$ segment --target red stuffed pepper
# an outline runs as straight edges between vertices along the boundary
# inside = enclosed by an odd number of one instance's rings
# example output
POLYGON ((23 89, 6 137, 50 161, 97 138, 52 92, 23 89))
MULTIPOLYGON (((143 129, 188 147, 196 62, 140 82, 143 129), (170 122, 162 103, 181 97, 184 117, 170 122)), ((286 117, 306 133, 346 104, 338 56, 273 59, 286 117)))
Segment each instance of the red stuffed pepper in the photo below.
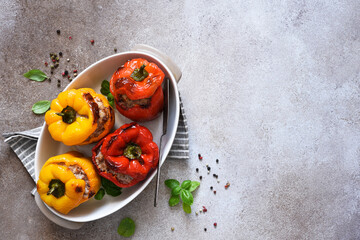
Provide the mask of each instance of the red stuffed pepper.
POLYGON ((123 188, 130 187, 145 179, 149 171, 157 166, 159 159, 159 150, 157 145, 153 141, 153 137, 150 131, 145 127, 134 122, 132 123, 123 125, 113 133, 108 135, 99 142, 92 150, 92 160, 99 174, 103 177, 113 182, 118 186, 123 188))
POLYGON ((136 121, 147 121, 156 118, 163 108, 164 100, 163 91, 161 86, 165 75, 161 69, 154 63, 148 62, 147 60, 139 58, 140 59, 133 59, 127 62, 114 73, 110 81, 110 91, 114 97, 117 110, 126 117, 136 121))

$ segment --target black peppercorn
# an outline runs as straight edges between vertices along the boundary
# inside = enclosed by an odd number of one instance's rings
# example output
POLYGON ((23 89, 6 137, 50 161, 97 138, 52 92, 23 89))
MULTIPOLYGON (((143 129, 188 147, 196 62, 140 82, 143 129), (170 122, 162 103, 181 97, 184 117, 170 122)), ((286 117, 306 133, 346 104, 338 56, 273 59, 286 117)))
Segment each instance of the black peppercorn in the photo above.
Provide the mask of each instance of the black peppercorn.
POLYGON ((58 35, 62 32, 59 30, 56 31, 58 35))
POLYGON ((202 176, 200 176, 199 179, 202 180, 202 176))
POLYGON ((64 71, 65 75, 68 75, 68 71, 66 70, 64 71))
POLYGON ((199 172, 199 170, 200 169, 196 168, 196 172, 199 172))
POLYGON ((205 233, 207 230, 207 228, 204 228, 205 233))
POLYGON ((210 189, 213 190, 213 186, 211 186, 210 189))
POLYGON ((59 56, 62 57, 63 55, 63 53, 61 52, 59 52, 59 56))
POLYGON ((219 163, 219 161, 220 160, 216 159, 216 163, 219 163))

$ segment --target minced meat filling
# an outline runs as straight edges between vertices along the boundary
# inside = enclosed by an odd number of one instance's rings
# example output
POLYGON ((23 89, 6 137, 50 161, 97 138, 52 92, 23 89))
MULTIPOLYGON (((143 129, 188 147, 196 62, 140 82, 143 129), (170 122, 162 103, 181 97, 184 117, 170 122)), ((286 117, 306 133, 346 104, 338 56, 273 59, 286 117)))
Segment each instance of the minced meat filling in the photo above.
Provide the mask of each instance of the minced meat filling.
POLYGON ((124 109, 126 109, 134 107, 135 105, 139 105, 144 108, 146 108, 150 105, 151 99, 152 98, 147 98, 135 100, 131 100, 131 99, 127 97, 128 96, 124 94, 122 95, 118 95, 118 101, 117 101, 120 106, 124 109))
POLYGON ((107 121, 109 118, 110 111, 104 105, 101 99, 97 97, 94 98, 94 99, 99 109, 99 117, 97 121, 97 129, 84 141, 86 142, 93 138, 95 138, 99 136, 104 130, 104 125, 107 121))
POLYGON ((95 158, 96 163, 100 171, 105 172, 103 171, 108 172, 114 175, 119 182, 123 184, 129 184, 133 179, 131 176, 116 172, 109 168, 107 166, 104 159, 103 155, 100 150, 101 150, 101 146, 100 146, 97 151, 97 154, 95 158))
MULTIPOLYGON (((90 197, 89 196, 89 192, 90 186, 89 181, 87 176, 81 167, 82 166, 76 165, 69 165, 71 166, 67 166, 71 171, 77 179, 81 179, 85 181, 86 185, 85 184, 85 189, 83 197, 86 198, 90 197)), ((65 166, 65 163, 58 163, 58 165, 65 166)))

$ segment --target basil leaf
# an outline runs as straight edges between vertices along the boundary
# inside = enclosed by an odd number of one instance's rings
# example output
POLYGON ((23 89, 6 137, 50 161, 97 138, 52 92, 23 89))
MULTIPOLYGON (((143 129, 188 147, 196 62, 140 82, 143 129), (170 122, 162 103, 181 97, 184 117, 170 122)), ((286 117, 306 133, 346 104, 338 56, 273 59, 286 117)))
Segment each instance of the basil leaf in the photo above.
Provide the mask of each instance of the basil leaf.
POLYGON ((46 100, 41 100, 43 101, 39 101, 35 103, 32 107, 32 111, 36 114, 42 114, 49 110, 51 103, 50 101, 46 100))
POLYGON ((107 194, 114 197, 119 196, 122 192, 121 193, 121 188, 114 184, 114 183, 107 179, 102 177, 101 180, 102 185, 104 188, 107 194))
POLYGON ((101 84, 101 88, 100 91, 103 95, 107 96, 110 92, 109 87, 109 81, 105 80, 103 80, 101 84))
POLYGON ((189 205, 192 205, 193 203, 193 195, 187 190, 182 190, 180 196, 184 204, 185 203, 189 205))
POLYGON ((105 193, 105 190, 102 188, 100 188, 94 197, 96 200, 100 200, 104 197, 105 193))
POLYGON ((178 181, 174 179, 168 179, 166 180, 165 181, 165 185, 171 189, 173 189, 178 186, 180 186, 180 185, 179 181, 178 181))
POLYGON ((32 80, 36 81, 41 82, 48 78, 46 74, 40 70, 36 69, 33 69, 27 72, 28 73, 23 74, 23 76, 31 80, 32 80))
POLYGON ((129 237, 133 235, 135 231, 135 222, 130 218, 129 217, 122 219, 122 220, 119 225, 117 230, 119 235, 120 235, 124 237, 129 237))
POLYGON ((180 186, 178 186, 173 189, 172 190, 171 195, 174 196, 178 196, 180 194, 181 190, 182 190, 180 186))
POLYGON ((191 181, 190 180, 186 180, 182 182, 181 187, 183 189, 188 189, 191 185, 191 181))
POLYGON ((192 192, 197 189, 198 186, 200 186, 200 182, 196 181, 191 181, 191 185, 189 189, 188 188, 189 192, 192 192))
POLYGON ((190 214, 191 212, 191 206, 183 202, 183 204, 182 204, 184 212, 190 214))
POLYGON ((107 98, 109 102, 109 103, 113 108, 114 106, 114 97, 110 92, 107 96, 107 98))
POLYGON ((169 200, 169 206, 171 207, 177 205, 180 201, 180 197, 178 196, 172 196, 169 200))

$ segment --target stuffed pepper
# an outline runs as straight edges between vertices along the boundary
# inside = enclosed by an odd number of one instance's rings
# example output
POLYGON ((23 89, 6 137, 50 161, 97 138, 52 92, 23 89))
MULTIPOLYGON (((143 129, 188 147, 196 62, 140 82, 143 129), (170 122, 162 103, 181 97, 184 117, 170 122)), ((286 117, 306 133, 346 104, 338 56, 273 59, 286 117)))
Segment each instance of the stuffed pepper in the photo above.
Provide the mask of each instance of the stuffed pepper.
POLYGON ((83 155, 74 151, 68 153, 52 157, 46 161, 40 172, 39 179, 37 183, 37 190, 41 198, 48 206, 52 207, 59 212, 64 214, 68 214, 70 210, 78 206, 89 199, 96 194, 100 187, 100 179, 90 159, 83 157, 83 155))
POLYGON ((130 123, 122 126, 113 133, 108 135, 99 142, 92 150, 92 160, 99 174, 103 177, 113 182, 118 186, 123 188, 130 187, 145 179, 149 171, 157 166, 159 159, 159 150, 157 145, 153 141, 153 137, 151 133, 147 128, 136 123, 130 123))
POLYGON ((165 76, 163 72, 155 63, 149 62, 147 60, 139 58, 140 59, 134 59, 127 62, 114 73, 110 81, 110 90, 115 99, 116 108, 121 114, 130 119, 136 121, 147 121, 156 118, 163 108, 164 100, 162 85, 163 80, 165 76))
POLYGON ((106 98, 102 95, 96 93, 92 88, 82 88, 80 89, 72 89, 60 93, 57 98, 52 101, 50 110, 45 115, 45 120, 48 126, 48 129, 51 135, 54 140, 62 142, 66 145, 83 145, 98 141, 109 133, 114 124, 114 111, 106 98))

